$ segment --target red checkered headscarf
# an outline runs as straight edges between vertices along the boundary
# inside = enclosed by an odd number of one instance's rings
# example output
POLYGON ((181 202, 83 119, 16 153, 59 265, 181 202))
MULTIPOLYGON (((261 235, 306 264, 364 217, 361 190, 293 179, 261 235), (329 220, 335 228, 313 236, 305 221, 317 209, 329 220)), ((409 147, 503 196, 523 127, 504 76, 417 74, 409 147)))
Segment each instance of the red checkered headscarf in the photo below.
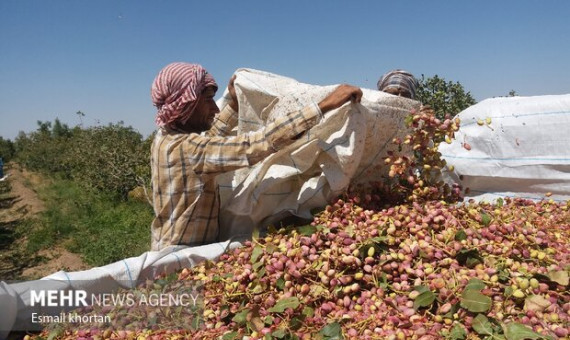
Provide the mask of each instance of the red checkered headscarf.
POLYGON ((166 126, 171 126, 174 122, 186 123, 193 113, 202 92, 205 88, 211 86, 218 87, 213 77, 200 65, 181 62, 176 62, 168 65, 161 70, 154 80, 151 90, 151 96, 153 103, 158 109, 155 121, 159 127, 166 126))

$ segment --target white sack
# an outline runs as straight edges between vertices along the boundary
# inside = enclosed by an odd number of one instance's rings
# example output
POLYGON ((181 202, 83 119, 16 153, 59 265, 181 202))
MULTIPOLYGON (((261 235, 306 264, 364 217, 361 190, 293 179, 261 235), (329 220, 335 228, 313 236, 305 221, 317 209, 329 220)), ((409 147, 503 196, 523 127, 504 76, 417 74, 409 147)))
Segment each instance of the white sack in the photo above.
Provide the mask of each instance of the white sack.
MULTIPOLYGON (((324 120, 303 135, 299 140, 270 156, 253 167, 237 171, 219 179, 222 204, 220 218, 223 236, 250 235, 254 226, 263 227, 290 215, 312 219, 311 209, 324 207, 335 197, 342 193, 350 183, 378 180, 387 174, 382 157, 386 156, 386 147, 394 137, 403 135, 407 130, 404 120, 411 110, 419 108, 419 103, 409 99, 398 97, 374 90, 364 89, 361 104, 348 103, 338 109, 327 113, 324 120)), ((244 133, 262 128, 266 122, 324 99, 338 85, 318 86, 300 83, 293 79, 265 72, 249 69, 241 69, 236 72, 235 86, 239 104, 239 120, 237 133, 244 133)), ((223 99, 219 102, 220 108, 224 103, 223 99)))
POLYGON ((461 126, 452 144, 442 143, 439 149, 447 164, 455 166, 454 173, 448 175, 450 180, 455 180, 470 191, 465 198, 492 201, 500 197, 519 197, 537 200, 544 198, 546 193, 552 193, 551 198, 557 200, 570 200, 570 94, 527 97, 512 97, 487 99, 461 112, 458 116, 461 120, 461 126), (478 125, 477 120, 486 121, 487 117, 491 118, 491 124, 478 125), (471 150, 465 148, 463 143, 469 143, 471 150), (458 180, 460 174, 464 180, 458 180))

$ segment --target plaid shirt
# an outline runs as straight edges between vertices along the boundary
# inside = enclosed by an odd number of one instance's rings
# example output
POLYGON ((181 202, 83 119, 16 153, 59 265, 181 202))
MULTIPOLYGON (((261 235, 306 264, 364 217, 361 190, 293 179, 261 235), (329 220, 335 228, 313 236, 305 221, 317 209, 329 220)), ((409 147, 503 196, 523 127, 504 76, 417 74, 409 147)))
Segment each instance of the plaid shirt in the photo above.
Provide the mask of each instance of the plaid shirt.
POLYGON ((311 105, 299 111, 293 112, 277 119, 258 131, 236 136, 227 136, 237 123, 237 112, 226 105, 217 116, 211 129, 200 134, 175 132, 162 128, 158 130, 151 148, 151 161, 154 211, 156 216, 152 224, 152 250, 159 250, 170 245, 197 245, 217 242, 219 233, 218 217, 219 209, 219 196, 216 181, 216 175, 255 164, 268 155, 291 143, 293 138, 316 124, 322 115, 317 105, 311 105))

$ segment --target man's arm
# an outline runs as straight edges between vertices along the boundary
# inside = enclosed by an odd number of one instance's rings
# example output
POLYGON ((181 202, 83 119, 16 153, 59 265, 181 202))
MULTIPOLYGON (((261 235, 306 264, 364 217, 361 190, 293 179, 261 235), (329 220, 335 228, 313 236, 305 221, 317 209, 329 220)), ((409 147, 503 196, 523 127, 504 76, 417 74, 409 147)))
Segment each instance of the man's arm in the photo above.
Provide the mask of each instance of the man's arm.
POLYGON ((258 131, 232 137, 214 136, 202 136, 195 134, 188 135, 183 145, 185 154, 195 172, 201 174, 215 174, 229 171, 255 164, 270 154, 293 142, 296 136, 317 124, 324 113, 339 107, 348 101, 360 102, 363 93, 359 88, 348 85, 342 85, 337 88, 317 105, 310 105, 299 111, 292 112, 277 119, 258 131))
POLYGON ((268 124, 260 130, 229 137, 217 136, 206 136, 194 134, 187 135, 182 146, 187 159, 194 171, 199 174, 217 174, 252 165, 258 162, 267 156, 293 141, 293 137, 315 125, 320 119, 321 114, 317 105, 311 105, 299 111, 292 112, 268 124))

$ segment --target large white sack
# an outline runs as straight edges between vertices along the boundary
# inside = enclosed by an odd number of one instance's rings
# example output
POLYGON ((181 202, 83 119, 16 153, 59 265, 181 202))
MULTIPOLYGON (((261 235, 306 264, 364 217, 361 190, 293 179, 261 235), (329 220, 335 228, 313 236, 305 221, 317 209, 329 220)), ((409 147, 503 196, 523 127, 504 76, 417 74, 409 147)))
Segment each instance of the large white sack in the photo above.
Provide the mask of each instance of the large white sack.
POLYGON ((552 193, 551 198, 557 200, 570 200, 570 94, 526 97, 508 97, 487 99, 461 112, 458 116, 461 120, 461 126, 452 144, 441 143, 439 150, 449 166, 453 165, 455 169, 447 178, 457 181, 465 188, 471 189, 465 198, 491 201, 500 197, 519 197, 537 200, 545 198, 547 193, 552 193), (491 118, 491 124, 478 125, 478 120, 485 122, 487 118, 491 118), (471 146, 471 151, 464 148, 464 142, 471 146))
MULTIPOLYGON (((323 207, 347 188, 350 183, 378 180, 387 174, 387 168, 383 166, 383 158, 386 154, 386 148, 394 137, 404 135, 407 130, 404 120, 411 110, 419 108, 419 102, 387 94, 376 90, 363 89, 363 97, 360 104, 349 103, 325 115, 325 119, 306 133, 297 141, 250 168, 243 169, 219 178, 220 192, 222 202, 220 220, 223 237, 249 235, 254 226, 263 227, 291 215, 306 218, 312 218, 311 209, 323 207)), ((237 133, 244 133, 257 130, 274 118, 302 108, 311 103, 317 103, 327 96, 338 85, 320 86, 301 83, 293 79, 265 72, 249 69, 241 69, 236 72, 235 85, 239 103, 239 121, 237 133)), ((221 99, 219 106, 225 104, 221 99)))

